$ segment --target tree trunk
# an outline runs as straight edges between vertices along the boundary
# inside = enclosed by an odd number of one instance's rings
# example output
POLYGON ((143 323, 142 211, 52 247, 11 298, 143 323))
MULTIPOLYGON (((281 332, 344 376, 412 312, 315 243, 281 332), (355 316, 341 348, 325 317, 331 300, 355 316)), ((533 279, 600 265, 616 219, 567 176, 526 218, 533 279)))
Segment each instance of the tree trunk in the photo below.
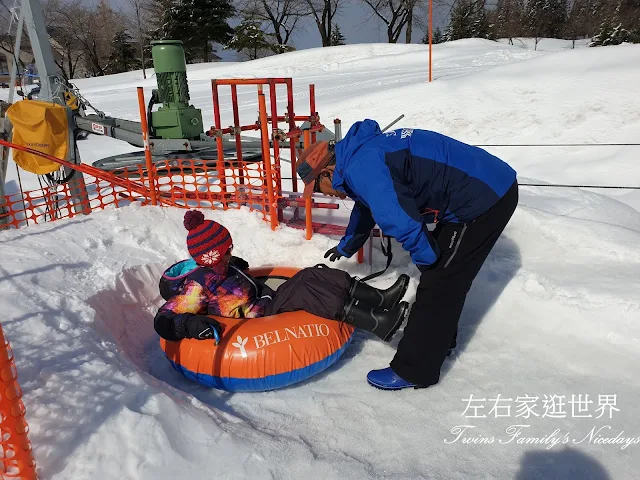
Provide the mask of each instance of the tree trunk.
POLYGON ((326 6, 323 13, 322 30, 322 37, 323 47, 327 46, 331 46, 331 19, 327 22, 326 18, 329 17, 326 6))
POLYGON ((71 49, 68 49, 68 53, 67 51, 68 57, 68 70, 69 80, 73 78, 74 78, 74 69, 71 54, 71 49))
POLYGON ((144 46, 142 38, 141 37, 140 44, 140 59, 142 66, 143 74, 143 78, 146 79, 145 61, 144 50, 144 46))
POLYGON ((407 18, 405 42, 406 44, 410 44, 411 42, 412 33, 412 29, 413 11, 409 9, 407 18))
POLYGON ((142 67, 143 73, 143 78, 146 79, 145 61, 144 50, 144 38, 142 25, 141 21, 140 6, 136 4, 136 12, 138 27, 139 42, 140 54, 140 59, 142 67))

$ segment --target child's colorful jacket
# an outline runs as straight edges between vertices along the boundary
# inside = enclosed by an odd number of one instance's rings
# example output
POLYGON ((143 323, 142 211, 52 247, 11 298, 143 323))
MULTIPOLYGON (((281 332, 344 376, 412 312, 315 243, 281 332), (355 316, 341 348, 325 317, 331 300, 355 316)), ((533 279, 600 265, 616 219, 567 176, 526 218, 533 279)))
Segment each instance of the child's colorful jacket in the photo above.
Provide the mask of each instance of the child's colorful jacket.
POLYGON ((221 267, 200 267, 192 260, 185 260, 174 265, 165 272, 160 282, 161 295, 168 301, 158 310, 154 324, 156 331, 164 338, 173 338, 175 334, 167 336, 162 334, 167 331, 174 333, 183 330, 183 326, 191 315, 213 315, 234 318, 254 318, 264 316, 267 307, 274 297, 274 292, 268 287, 258 282, 235 266, 221 267))

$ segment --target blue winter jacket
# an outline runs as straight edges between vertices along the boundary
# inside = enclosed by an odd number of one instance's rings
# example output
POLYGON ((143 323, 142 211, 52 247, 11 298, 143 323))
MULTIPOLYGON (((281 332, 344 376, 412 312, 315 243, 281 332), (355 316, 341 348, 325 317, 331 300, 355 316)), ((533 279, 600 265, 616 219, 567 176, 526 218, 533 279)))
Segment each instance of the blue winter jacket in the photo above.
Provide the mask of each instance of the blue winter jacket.
POLYGON ((398 240, 408 252, 416 265, 429 265, 435 262, 440 254, 437 244, 428 231, 426 224, 432 222, 433 211, 437 211, 438 221, 444 223, 468 223, 480 216, 498 201, 514 183, 517 173, 505 162, 483 150, 431 131, 415 129, 399 129, 382 133, 377 122, 368 119, 354 124, 343 139, 335 144, 336 166, 333 178, 333 188, 348 195, 356 202, 345 234, 338 246, 338 251, 349 258, 365 243, 372 228, 377 224, 385 234, 398 240))

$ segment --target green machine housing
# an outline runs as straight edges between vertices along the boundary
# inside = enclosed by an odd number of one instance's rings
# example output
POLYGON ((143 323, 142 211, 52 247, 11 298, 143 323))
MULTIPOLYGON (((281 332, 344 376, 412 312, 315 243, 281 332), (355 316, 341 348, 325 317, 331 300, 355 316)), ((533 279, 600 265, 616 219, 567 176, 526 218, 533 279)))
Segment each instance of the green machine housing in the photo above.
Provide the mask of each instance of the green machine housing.
POLYGON ((186 63, 182 41, 178 40, 159 40, 151 42, 152 48, 152 57, 157 80, 157 101, 163 104, 159 109, 151 114, 151 125, 156 136, 165 139, 179 139, 198 140, 203 132, 202 111, 188 104, 190 99, 186 71, 186 63))

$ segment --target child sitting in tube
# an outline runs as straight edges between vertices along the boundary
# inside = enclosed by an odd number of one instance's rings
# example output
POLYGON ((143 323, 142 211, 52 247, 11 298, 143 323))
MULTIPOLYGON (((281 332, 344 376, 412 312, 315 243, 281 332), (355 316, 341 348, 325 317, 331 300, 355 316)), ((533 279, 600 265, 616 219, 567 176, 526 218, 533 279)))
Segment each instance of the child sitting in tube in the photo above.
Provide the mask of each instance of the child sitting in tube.
POLYGON ((303 269, 280 286, 276 292, 252 277, 246 271, 249 264, 240 258, 232 256, 233 244, 230 232, 218 222, 205 219, 204 214, 197 210, 186 211, 183 223, 188 232, 186 242, 191 258, 177 263, 165 271, 160 281, 160 293, 166 301, 154 318, 154 328, 161 337, 169 341, 178 341, 182 339, 218 340, 223 333, 221 324, 207 315, 232 318, 255 318, 284 312, 301 310, 324 318, 346 322, 355 327, 372 332, 385 341, 389 341, 408 314, 409 304, 401 301, 409 284, 409 277, 403 273, 389 289, 380 290, 358 280, 344 271, 320 265, 303 269))

